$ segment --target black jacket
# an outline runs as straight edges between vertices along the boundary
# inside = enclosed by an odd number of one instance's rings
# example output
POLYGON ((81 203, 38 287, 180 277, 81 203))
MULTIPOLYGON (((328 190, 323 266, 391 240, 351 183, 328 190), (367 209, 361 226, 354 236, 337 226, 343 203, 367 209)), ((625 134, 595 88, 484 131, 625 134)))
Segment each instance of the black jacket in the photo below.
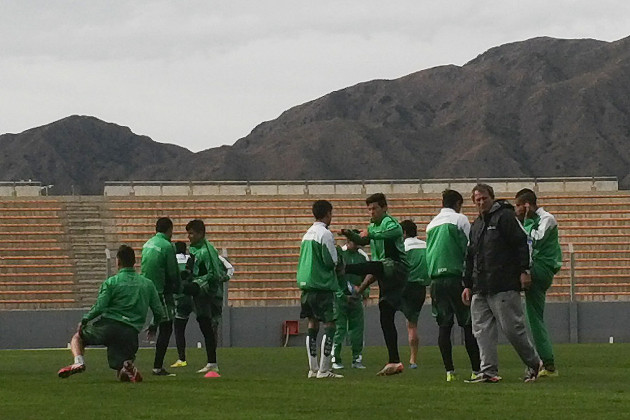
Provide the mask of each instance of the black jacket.
POLYGON ((473 293, 490 294, 512 290, 521 291, 520 274, 530 267, 530 256, 526 233, 517 218, 512 205, 505 200, 497 200, 487 214, 479 216, 472 225, 471 229, 464 280, 465 287, 472 289, 473 293))

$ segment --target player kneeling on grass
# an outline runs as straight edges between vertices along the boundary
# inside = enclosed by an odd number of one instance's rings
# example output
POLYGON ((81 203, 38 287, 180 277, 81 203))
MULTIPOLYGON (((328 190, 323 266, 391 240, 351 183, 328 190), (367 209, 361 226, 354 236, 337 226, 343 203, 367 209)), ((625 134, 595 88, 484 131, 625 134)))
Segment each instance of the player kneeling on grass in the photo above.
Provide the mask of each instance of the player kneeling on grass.
POLYGON ((312 211, 316 220, 303 236, 301 244, 297 272, 297 284, 301 291, 301 318, 308 318, 308 332, 306 343, 309 366, 308 378, 340 378, 344 376, 332 373, 332 350, 336 316, 334 306, 335 294, 339 289, 335 270, 338 260, 338 256, 333 234, 328 229, 332 219, 332 203, 320 199, 313 204, 312 211), (320 363, 317 358, 317 338, 320 322, 324 323, 324 335, 322 339, 320 363))
POLYGON ((138 347, 138 335, 144 325, 149 307, 157 323, 165 317, 157 291, 152 281, 136 273, 134 269, 135 261, 134 249, 126 245, 120 245, 117 254, 118 273, 108 279, 101 285, 96 302, 83 318, 71 340, 71 348, 74 358, 74 363, 59 370, 58 376, 64 378, 85 371, 84 350, 87 345, 106 345, 109 366, 116 371, 120 381, 141 382, 142 376, 133 364, 138 347), (98 316, 102 318, 92 324, 87 324, 98 316))

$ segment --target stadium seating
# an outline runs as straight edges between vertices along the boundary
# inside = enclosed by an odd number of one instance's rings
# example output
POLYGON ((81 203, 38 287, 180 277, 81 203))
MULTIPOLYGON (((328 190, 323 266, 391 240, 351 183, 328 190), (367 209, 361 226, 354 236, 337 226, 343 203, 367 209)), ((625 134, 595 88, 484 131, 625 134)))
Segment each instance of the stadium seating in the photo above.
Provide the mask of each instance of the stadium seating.
MULTIPOLYGON (((19 309, 85 307, 93 303, 99 285, 106 276, 104 248, 114 250, 120 242, 132 245, 137 251, 154 232, 155 220, 162 216, 171 217, 176 225, 173 240, 187 241, 184 226, 190 219, 199 218, 206 222, 209 238, 220 252, 225 252, 237 270, 229 286, 229 303, 235 306, 296 305, 300 296, 294 281, 301 237, 312 222, 310 207, 314 199, 327 198, 334 204, 332 231, 346 227, 365 228, 368 217, 362 195, 334 195, 329 197, 301 196, 140 197, 119 198, 113 197, 43 197, 36 199, 0 198, 0 309, 19 309)), ((571 296, 568 246, 572 243, 574 251, 574 279, 573 298, 579 300, 629 300, 630 293, 630 193, 621 191, 608 194, 594 193, 540 194, 540 204, 558 218, 565 263, 549 293, 550 300, 567 301, 571 296)), ((422 239, 426 225, 440 209, 439 194, 388 195, 391 213, 400 220, 411 217, 417 224, 422 239)), ((463 211, 473 221, 476 211, 467 198, 463 211)), ((372 299, 378 293, 374 288, 372 299)))

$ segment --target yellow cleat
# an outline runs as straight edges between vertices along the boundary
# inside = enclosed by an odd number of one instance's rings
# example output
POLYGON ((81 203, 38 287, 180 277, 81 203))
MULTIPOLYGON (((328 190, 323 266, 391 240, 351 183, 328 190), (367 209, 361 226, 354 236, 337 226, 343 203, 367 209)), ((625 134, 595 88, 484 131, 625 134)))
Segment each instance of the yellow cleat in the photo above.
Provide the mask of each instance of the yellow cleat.
POLYGON ((454 372, 450 371, 447 371, 446 374, 446 381, 448 382, 452 382, 457 380, 457 377, 454 372))
POLYGON ((543 369, 539 371, 538 376, 539 377, 558 377, 559 375, 558 370, 555 370, 551 371, 543 368, 543 369))
POLYGON ((178 359, 176 362, 169 366, 172 368, 176 368, 185 367, 187 366, 187 362, 178 359))

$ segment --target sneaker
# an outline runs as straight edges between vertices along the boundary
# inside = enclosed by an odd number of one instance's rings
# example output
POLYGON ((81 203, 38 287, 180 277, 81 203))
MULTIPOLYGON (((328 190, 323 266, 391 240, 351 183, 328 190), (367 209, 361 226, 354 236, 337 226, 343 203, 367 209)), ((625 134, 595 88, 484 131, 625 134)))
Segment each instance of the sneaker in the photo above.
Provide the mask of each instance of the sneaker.
POLYGON ((367 368, 363 365, 361 360, 357 360, 352 363, 352 368, 359 369, 365 369, 367 368))
POLYGON ((197 373, 206 373, 210 371, 213 371, 219 373, 218 363, 207 363, 207 365, 197 371, 197 373))
POLYGON ((476 379, 483 374, 479 373, 481 372, 473 372, 475 371, 471 372, 470 381, 471 379, 471 381, 476 379))
POLYGON ((132 383, 142 382, 143 379, 142 376, 131 360, 128 360, 124 362, 122 369, 119 372, 119 380, 123 382, 134 382, 132 383))
POLYGON ((307 378, 311 379, 309 378, 316 378, 318 372, 316 371, 309 370, 307 377, 307 378))
POLYGON ((76 364, 69 365, 63 368, 58 371, 58 376, 61 378, 66 378, 74 374, 83 372, 87 369, 86 368, 85 364, 84 364, 74 363, 76 364))
POLYGON ((409 369, 417 369, 418 367, 417 363, 410 363, 409 365, 409 369))
POLYGON ((172 377, 176 376, 176 374, 170 373, 163 368, 153 368, 152 370, 152 374, 156 376, 172 376, 172 377))
POLYGON ((543 365, 542 361, 540 361, 538 366, 534 368, 528 367, 526 370, 523 380, 525 383, 534 382, 538 378, 539 372, 543 369, 543 365))
POLYGON ((333 369, 336 370, 344 369, 344 365, 341 363, 333 363, 332 366, 333 369))
POLYGON ((466 383, 497 383, 502 380, 502 377, 501 377, 497 375, 493 376, 481 373, 477 375, 476 375, 474 379, 472 377, 468 380, 463 381, 466 383))
POLYGON ((316 375, 317 380, 318 379, 327 378, 343 378, 343 375, 341 375, 331 372, 333 371, 328 371, 324 372, 318 371, 316 375))
POLYGON ((389 376, 401 373, 403 372, 404 368, 402 363, 387 363, 383 369, 377 373, 377 376, 389 376))
POLYGON ((453 382, 457 380, 458 379, 454 371, 447 371, 446 374, 446 381, 449 382, 453 382))
POLYGON ((187 365, 187 361, 183 361, 179 359, 177 361, 170 365, 171 368, 175 368, 186 367, 187 365))
POLYGON ((543 366, 543 368, 538 373, 538 377, 540 378, 545 377, 550 378, 554 378, 558 376, 559 375, 558 371, 555 366, 551 365, 549 366, 543 366))

